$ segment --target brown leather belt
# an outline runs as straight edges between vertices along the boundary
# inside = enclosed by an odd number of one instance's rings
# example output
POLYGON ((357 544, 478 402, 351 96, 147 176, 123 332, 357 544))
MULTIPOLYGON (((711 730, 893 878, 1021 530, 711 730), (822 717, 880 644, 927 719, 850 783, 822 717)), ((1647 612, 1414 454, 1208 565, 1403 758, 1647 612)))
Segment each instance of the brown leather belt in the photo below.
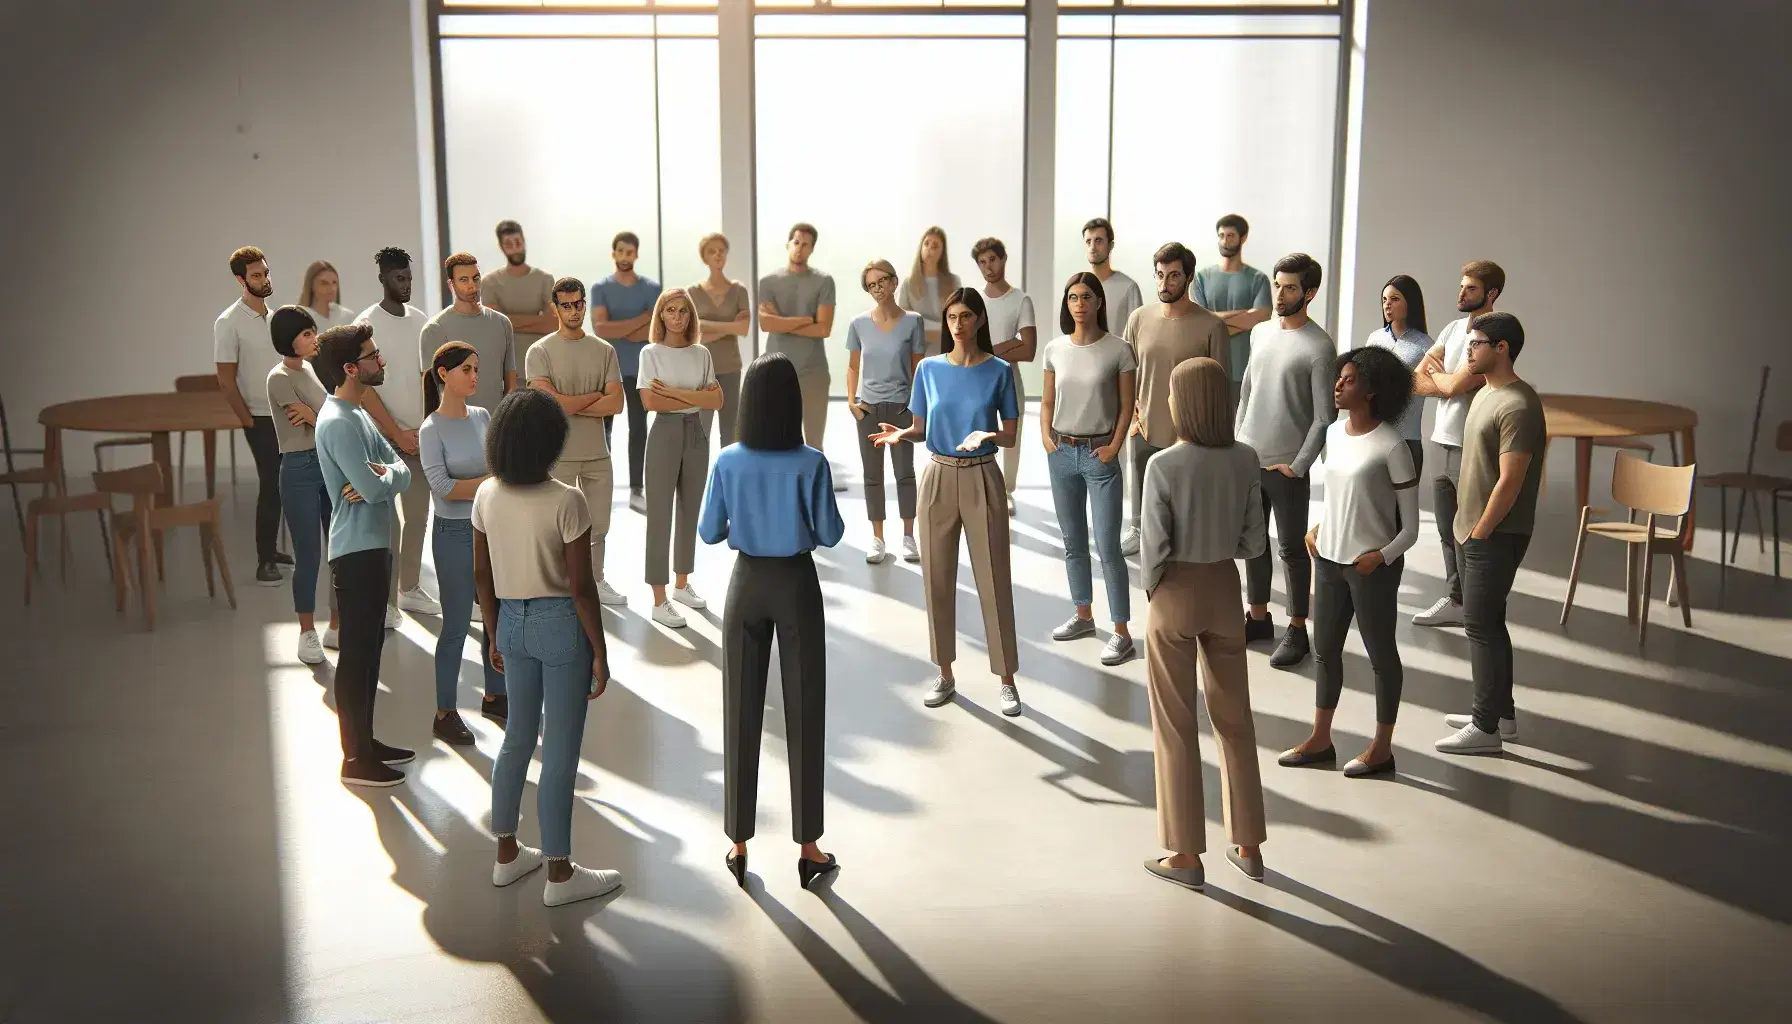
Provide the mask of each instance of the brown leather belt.
POLYGON ((1081 446, 1093 449, 1106 445, 1111 439, 1112 435, 1111 431, 1104 434, 1093 436, 1077 436, 1061 434, 1055 434, 1056 441, 1060 445, 1081 446))
POLYGON ((993 461, 995 456, 990 454, 967 457, 957 457, 931 452, 929 454, 934 463, 950 468, 968 468, 993 461))

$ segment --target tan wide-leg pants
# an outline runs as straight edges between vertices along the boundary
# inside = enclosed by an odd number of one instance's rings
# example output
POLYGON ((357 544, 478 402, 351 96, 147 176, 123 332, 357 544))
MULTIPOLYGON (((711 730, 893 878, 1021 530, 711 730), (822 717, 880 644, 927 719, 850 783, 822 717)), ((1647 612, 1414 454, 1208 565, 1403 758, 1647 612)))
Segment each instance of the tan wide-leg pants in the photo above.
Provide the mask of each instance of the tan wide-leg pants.
POLYGON ((801 394, 804 439, 807 446, 824 451, 823 440, 826 428, 831 378, 826 371, 799 375, 799 385, 801 394))
POLYGON ((918 527, 933 662, 942 666, 956 661, 956 611, 959 542, 961 531, 968 541, 973 574, 981 605, 992 674, 1005 677, 1016 673, 1018 662, 1010 565, 1010 529, 1003 478, 993 455, 962 459, 931 454, 919 487, 918 527))
POLYGON ((1196 665, 1200 664, 1209 719, 1220 748, 1224 821, 1231 843, 1244 846, 1258 845, 1265 839, 1265 814, 1249 693, 1244 634, 1244 611, 1236 562, 1228 561, 1203 564, 1170 562, 1150 598, 1146 642, 1148 687, 1154 738, 1158 817, 1161 845, 1177 853, 1198 854, 1206 851, 1204 802, 1196 698, 1196 665))
POLYGON ((1019 413, 1016 434, 1016 445, 1003 450, 1002 459, 1007 494, 1011 496, 1015 493, 1019 474, 1022 444, 1021 439, 1025 434, 1026 417, 1025 408, 1026 394, 1019 363, 1014 363, 1013 368, 1013 379, 1019 413))
POLYGON ((389 578, 388 593, 389 603, 395 605, 400 591, 414 590, 419 586, 424 544, 426 540, 431 491, 418 456, 397 452, 411 474, 411 483, 392 504, 396 528, 393 532, 395 564, 389 578))
POLYGON ((613 497, 613 478, 610 458, 582 461, 560 460, 552 467, 551 476, 561 483, 578 488, 586 499, 591 523, 591 552, 594 580, 605 580, 605 542, 611 519, 611 508, 613 497))

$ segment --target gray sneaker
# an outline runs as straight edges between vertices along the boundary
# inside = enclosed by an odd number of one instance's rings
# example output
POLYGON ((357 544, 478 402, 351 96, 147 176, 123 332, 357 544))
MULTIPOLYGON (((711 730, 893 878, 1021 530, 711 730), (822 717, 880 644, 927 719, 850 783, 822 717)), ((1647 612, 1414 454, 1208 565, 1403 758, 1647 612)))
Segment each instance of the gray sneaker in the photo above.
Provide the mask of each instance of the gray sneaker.
POLYGON ((1121 552, 1123 556, 1130 556, 1137 555, 1140 547, 1140 531, 1137 527, 1129 526, 1124 529, 1121 539, 1121 552))
POLYGON ((1153 858, 1144 862, 1145 869, 1154 876, 1194 891, 1203 891, 1204 883, 1204 869, 1198 862, 1193 867, 1170 867, 1163 864, 1161 859, 1153 858))
POLYGON ((1064 623, 1052 631, 1051 636, 1055 641, 1069 641, 1095 635, 1097 631, 1094 622, 1090 619, 1084 619, 1079 616, 1074 615, 1064 623))
POLYGON ((936 708, 950 702, 955 694, 955 685, 953 681, 937 677, 935 682, 924 697, 924 705, 930 708, 936 708))
POLYGON ((1131 658, 1134 652, 1134 645, 1131 637, 1118 634, 1113 634, 1105 645, 1103 653, 1100 658, 1102 664, 1108 666, 1115 666, 1123 663, 1131 658))
POLYGON ((1000 690, 1000 713, 1008 717, 1016 717, 1021 714, 1022 708, 1017 689, 1014 685, 1003 685, 1000 690))

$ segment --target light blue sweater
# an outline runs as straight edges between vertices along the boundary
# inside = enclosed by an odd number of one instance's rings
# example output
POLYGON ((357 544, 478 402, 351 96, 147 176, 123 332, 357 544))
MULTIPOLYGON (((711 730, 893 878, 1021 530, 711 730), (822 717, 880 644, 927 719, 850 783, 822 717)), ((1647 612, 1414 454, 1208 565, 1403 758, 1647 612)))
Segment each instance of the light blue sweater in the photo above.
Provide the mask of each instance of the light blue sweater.
POLYGON ((392 501, 411 484, 410 472, 363 409, 332 394, 319 412, 315 438, 322 473, 332 504, 328 554, 332 560, 359 551, 391 547, 392 501), (364 499, 352 504, 341 494, 344 483, 350 485, 364 499), (377 475, 368 463, 383 465, 386 473, 377 475))

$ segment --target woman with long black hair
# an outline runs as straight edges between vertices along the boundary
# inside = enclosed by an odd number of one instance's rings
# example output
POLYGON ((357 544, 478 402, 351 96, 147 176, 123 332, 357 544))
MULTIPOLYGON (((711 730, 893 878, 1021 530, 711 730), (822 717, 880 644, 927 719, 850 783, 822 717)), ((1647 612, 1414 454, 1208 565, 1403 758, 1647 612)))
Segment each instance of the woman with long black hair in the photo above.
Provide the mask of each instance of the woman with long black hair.
MULTIPOLYGON (((1418 281, 1408 275, 1401 274, 1391 277, 1382 290, 1381 304, 1384 320, 1383 326, 1372 332, 1364 342, 1365 346, 1387 349, 1395 355, 1410 373, 1415 373, 1434 342, 1428 332, 1424 300, 1418 281)), ((1422 424, 1423 401, 1410 401, 1395 425, 1410 452, 1415 469, 1421 467, 1423 460, 1422 424)))

